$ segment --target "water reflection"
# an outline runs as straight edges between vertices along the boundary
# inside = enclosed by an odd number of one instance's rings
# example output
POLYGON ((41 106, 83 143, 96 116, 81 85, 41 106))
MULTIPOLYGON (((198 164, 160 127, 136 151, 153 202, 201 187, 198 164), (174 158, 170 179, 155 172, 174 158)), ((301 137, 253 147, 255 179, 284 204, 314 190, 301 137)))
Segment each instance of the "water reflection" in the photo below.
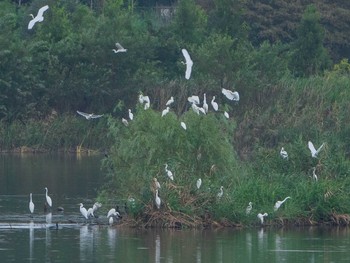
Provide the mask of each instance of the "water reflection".
POLYGON ((160 238, 159 234, 156 235, 155 246, 155 261, 156 263, 160 263, 160 238))
POLYGON ((85 225, 80 227, 79 246, 80 244, 80 260, 83 261, 90 261, 92 257, 93 253, 93 232, 91 228, 90 229, 88 225, 85 225))
POLYGON ((33 254, 34 238, 34 223, 32 219, 29 224, 29 258, 30 262, 33 262, 33 254))

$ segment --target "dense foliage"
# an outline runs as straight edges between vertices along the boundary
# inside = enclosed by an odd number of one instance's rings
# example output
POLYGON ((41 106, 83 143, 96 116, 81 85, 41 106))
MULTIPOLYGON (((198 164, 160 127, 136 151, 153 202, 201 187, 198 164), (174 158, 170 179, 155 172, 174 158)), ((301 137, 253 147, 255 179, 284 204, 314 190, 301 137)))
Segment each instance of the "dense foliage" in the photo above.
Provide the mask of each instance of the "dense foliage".
POLYGON ((132 1, 112 0, 70 1, 36 0, 32 1, 0 1, 0 149, 11 149, 23 146, 48 149, 84 147, 93 148, 110 148, 103 164, 107 182, 99 197, 126 202, 131 215, 151 225, 160 223, 196 225, 217 220, 248 223, 257 222, 257 212, 269 212, 269 221, 280 222, 290 221, 301 223, 319 221, 349 221, 348 190, 349 184, 349 107, 350 67, 347 59, 349 6, 340 3, 334 8, 324 0, 308 6, 302 1, 253 1, 231 0, 199 1, 190 0, 168 1, 132 1), (198 116, 190 108, 186 97, 196 94, 202 98, 205 92, 209 102, 215 95, 220 107, 220 111, 198 116), (43 22, 36 24, 32 30, 27 30, 30 15, 47 3, 50 7, 43 22), (190 81, 184 78, 182 47, 188 50, 194 63, 190 81), (221 93, 221 87, 239 91, 241 98, 238 104, 230 103, 221 93), (151 184, 155 176, 161 184, 160 195, 163 203, 159 211, 154 205, 154 189, 151 184), (307 148, 309 139, 317 145, 327 142, 318 159, 312 158, 307 148), (77 115, 76 110, 105 114, 102 118, 88 121, 77 115), (140 92, 151 97, 151 109, 146 110, 136 101, 140 92), (176 99, 168 115, 161 117, 160 112, 171 95, 176 99), (277 212, 273 212, 273 203, 288 195, 292 197, 277 212), (125 127, 120 118, 127 118, 128 108, 134 112, 135 118, 125 127), (118 41, 128 50, 124 53, 112 53, 118 41), (174 173, 174 181, 169 181, 165 173, 165 163, 174 173), (289 160, 284 160, 278 154, 282 146, 289 152, 289 160), (244 215, 249 201, 254 202, 252 215, 244 215), (318 182, 312 181, 312 167, 320 177, 318 182), (202 178, 203 184, 199 190, 194 186, 197 178, 202 178), (217 197, 220 186, 224 186, 223 198, 217 197), (180 126, 180 121, 187 123, 187 131, 180 126), (230 120, 223 117, 224 110, 230 114, 230 120), (338 20, 333 15, 342 13, 338 20))

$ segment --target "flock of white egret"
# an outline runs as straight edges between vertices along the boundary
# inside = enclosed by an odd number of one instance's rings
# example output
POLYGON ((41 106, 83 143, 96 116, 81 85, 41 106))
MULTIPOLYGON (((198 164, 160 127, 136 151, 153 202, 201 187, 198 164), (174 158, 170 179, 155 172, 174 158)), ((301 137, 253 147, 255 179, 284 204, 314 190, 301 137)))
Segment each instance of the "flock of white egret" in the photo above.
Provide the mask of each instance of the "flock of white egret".
MULTIPOLYGON (((102 205, 102 204, 98 202, 95 202, 92 208, 86 209, 82 203, 79 203, 81 215, 87 220, 97 217, 93 213, 103 206, 102 205)), ((111 208, 113 209, 110 209, 107 215, 107 218, 111 226, 114 222, 114 220, 119 220, 117 219, 123 218, 122 217, 118 211, 117 212, 115 208, 111 208)), ((48 194, 48 188, 46 187, 44 188, 45 192, 45 202, 44 211, 49 210, 49 212, 52 208, 52 200, 50 196, 48 194)), ((33 217, 35 207, 32 196, 32 192, 29 195, 29 210, 32 217, 33 217)), ((63 211, 65 210, 61 207, 59 207, 58 210, 63 211)))

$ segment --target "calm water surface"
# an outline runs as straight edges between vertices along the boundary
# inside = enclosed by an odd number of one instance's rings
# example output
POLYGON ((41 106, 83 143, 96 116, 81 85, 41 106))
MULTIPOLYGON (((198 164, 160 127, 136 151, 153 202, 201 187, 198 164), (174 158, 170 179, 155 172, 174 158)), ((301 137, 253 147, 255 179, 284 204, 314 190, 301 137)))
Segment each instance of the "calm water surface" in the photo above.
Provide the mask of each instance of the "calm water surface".
POLYGON ((80 216, 78 202, 83 202, 88 208, 95 201, 96 190, 102 182, 103 176, 100 168, 101 156, 79 158, 74 155, 28 155, 24 156, 0 155, 0 262, 194 262, 350 262, 350 230, 346 228, 286 228, 282 229, 268 228, 201 230, 160 230, 128 229, 106 225, 105 212, 110 208, 105 205, 99 212, 100 217, 90 225, 80 216), (49 194, 53 200, 54 208, 51 214, 44 213, 43 208, 45 195, 44 186, 49 187, 49 194), (28 211, 28 196, 31 191, 36 207, 34 216, 31 218, 28 211), (55 210, 58 205, 65 208, 64 214, 55 210), (57 230, 55 222, 59 222, 57 230))

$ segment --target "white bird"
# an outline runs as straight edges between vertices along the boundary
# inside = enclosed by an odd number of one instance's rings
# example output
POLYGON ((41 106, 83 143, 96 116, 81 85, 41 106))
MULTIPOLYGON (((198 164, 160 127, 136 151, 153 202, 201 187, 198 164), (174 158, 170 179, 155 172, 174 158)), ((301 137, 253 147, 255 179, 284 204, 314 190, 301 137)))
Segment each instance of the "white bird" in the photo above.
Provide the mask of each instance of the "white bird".
POLYGON ((94 212, 103 206, 102 205, 102 204, 98 202, 95 202, 92 209, 93 209, 94 212))
POLYGON ((214 95, 211 101, 211 104, 212 106, 215 111, 218 111, 218 105, 215 101, 215 97, 214 95))
POLYGON ((46 201, 47 205, 51 208, 52 206, 52 201, 50 197, 49 195, 48 197, 48 189, 49 188, 45 187, 46 195, 46 201))
POLYGON ((174 180, 173 174, 170 170, 166 169, 168 168, 168 164, 165 164, 165 171, 168 177, 172 180, 174 180))
POLYGON ((113 208, 109 210, 107 214, 107 218, 108 218, 113 215, 117 213, 120 214, 115 210, 117 209, 113 208))
POLYGON ((308 146, 311 152, 312 157, 317 158, 318 155, 322 148, 324 147, 325 143, 324 143, 316 150, 312 142, 310 140, 308 143, 308 146))
POLYGON ((186 49, 182 49, 183 56, 185 57, 186 62, 183 64, 186 64, 186 68, 185 77, 186 79, 190 79, 193 63, 193 61, 192 61, 188 52, 186 49))
POLYGON ((109 219, 109 224, 112 225, 114 221, 113 217, 117 218, 115 219, 121 218, 120 214, 113 208, 114 209, 110 209, 107 215, 108 221, 109 219))
POLYGON ((32 193, 30 193, 30 196, 29 209, 32 215, 34 212, 34 204, 32 200, 32 193))
POLYGON ((201 186, 202 182, 201 178, 199 178, 196 183, 197 188, 198 190, 201 186))
POLYGON ((103 114, 101 115, 96 115, 92 113, 91 114, 82 112, 81 111, 77 111, 78 114, 84 117, 88 120, 96 118, 99 118, 103 116, 103 114))
POLYGON ((313 167, 313 178, 317 183, 318 179, 318 178, 315 172, 316 171, 316 167, 313 167))
POLYGON ((193 95, 189 97, 188 96, 188 101, 193 104, 200 104, 200 100, 198 96, 194 95, 193 95))
POLYGON ((187 130, 187 127, 185 123, 183 122, 181 122, 181 127, 185 130, 187 130))
POLYGON ((252 202, 249 202, 249 203, 246 209, 246 215, 250 214, 250 213, 252 209, 252 202))
POLYGON ((122 123, 126 126, 128 126, 128 121, 124 118, 122 118, 122 123))
POLYGON ((280 207, 286 200, 292 198, 288 196, 288 197, 285 198, 285 199, 281 201, 277 201, 274 206, 274 211, 277 211, 280 207))
POLYGON ((88 219, 88 213, 86 209, 83 205, 82 203, 78 204, 80 205, 80 211, 82 215, 83 215, 85 219, 88 219))
POLYGON ((285 150, 283 146, 280 151, 280 154, 283 159, 288 159, 288 154, 285 150))
POLYGON ((174 99, 172 95, 171 98, 167 101, 166 106, 170 106, 174 101, 174 99))
POLYGON ((233 92, 230 90, 229 90, 222 88, 222 95, 223 93, 226 97, 227 98, 230 100, 237 101, 239 101, 240 97, 239 98, 239 93, 237 91, 233 92))
POLYGON ((115 43, 115 44, 117 48, 117 50, 115 49, 111 49, 115 52, 113 53, 125 52, 128 50, 126 49, 119 43, 115 43))
POLYGON ((161 188, 160 184, 157 180, 157 178, 153 178, 154 184, 154 188, 157 190, 161 188))
POLYGON ((207 114, 208 112, 208 105, 206 99, 206 95, 204 92, 203 104, 202 108, 204 109, 207 114))
POLYGON ((89 208, 87 211, 87 217, 90 218, 90 217, 94 218, 95 217, 93 208, 89 208))
POLYGON ((161 205, 161 200, 158 195, 158 190, 157 188, 155 195, 155 203, 157 207, 157 209, 160 209, 161 205))
POLYGON ((194 112, 198 114, 199 116, 201 111, 205 116, 206 113, 204 109, 205 108, 199 107, 195 104, 192 104, 191 106, 194 112))
POLYGON ((162 116, 161 114, 162 117, 169 113, 170 108, 168 107, 162 111, 162 116))
POLYGON ((133 112, 132 114, 131 109, 128 110, 129 114, 128 112, 129 118, 131 120, 133 120, 133 112))
POLYGON ((262 214, 260 213, 259 212, 257 216, 260 220, 261 224, 264 224, 264 217, 268 216, 268 214, 266 213, 262 214))
POLYGON ((218 198, 221 198, 223 195, 223 186, 221 186, 220 189, 219 193, 217 195, 218 198))
POLYGON ((146 111, 149 107, 150 109, 150 100, 149 96, 143 96, 141 93, 139 96, 139 101, 141 104, 145 103, 144 108, 146 111))
POLYGON ((224 112, 224 116, 228 119, 229 119, 229 115, 225 110, 224 112))
POLYGON ((44 19, 43 15, 46 10, 50 8, 48 7, 50 6, 46 5, 42 7, 38 10, 37 16, 35 18, 31 13, 32 19, 29 23, 28 26, 29 31, 31 29, 32 29, 36 22, 42 22, 44 19))

